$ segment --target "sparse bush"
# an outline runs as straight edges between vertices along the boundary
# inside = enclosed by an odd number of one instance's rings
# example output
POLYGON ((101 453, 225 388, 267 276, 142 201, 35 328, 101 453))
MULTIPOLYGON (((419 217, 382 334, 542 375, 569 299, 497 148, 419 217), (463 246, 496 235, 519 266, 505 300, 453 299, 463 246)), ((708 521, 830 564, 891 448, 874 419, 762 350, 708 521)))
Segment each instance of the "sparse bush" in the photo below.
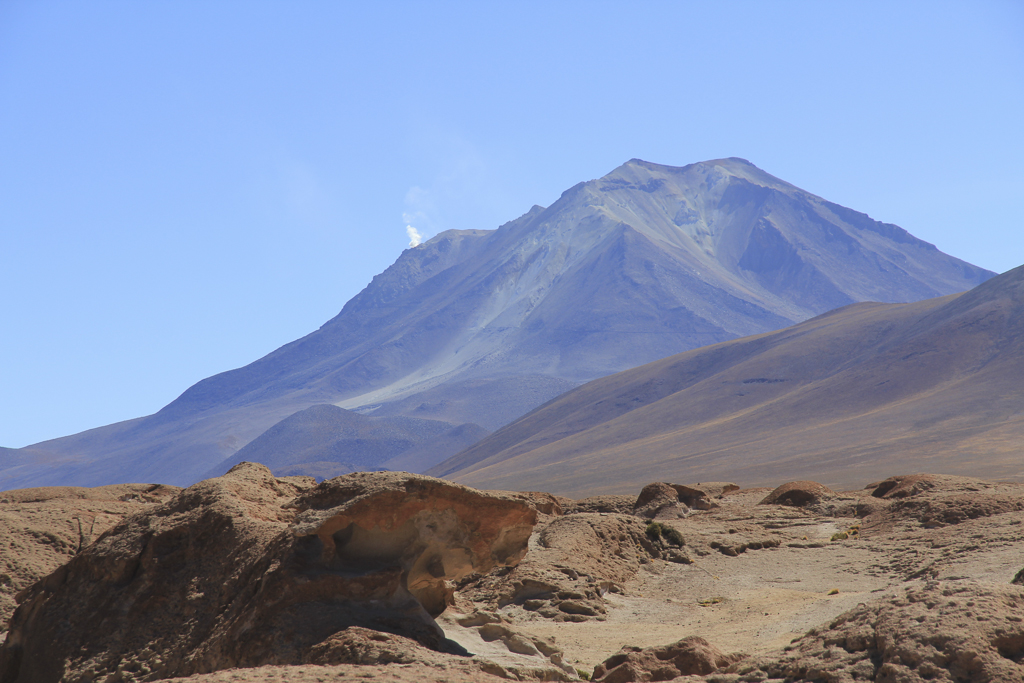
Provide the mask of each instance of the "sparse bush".
POLYGON ((844 532, 839 532, 830 537, 832 542, 838 541, 847 540, 849 537, 848 533, 844 532))
POLYGON ((685 540, 681 533, 673 527, 656 522, 650 522, 646 529, 646 534, 648 538, 655 542, 663 540, 669 544, 678 547, 685 545, 685 540))
POLYGON ((586 681, 591 681, 591 674, 585 670, 577 668, 576 672, 580 679, 586 681))
POLYGON ((685 540, 681 533, 675 528, 668 526, 662 526, 662 536, 669 543, 678 547, 685 545, 685 540))

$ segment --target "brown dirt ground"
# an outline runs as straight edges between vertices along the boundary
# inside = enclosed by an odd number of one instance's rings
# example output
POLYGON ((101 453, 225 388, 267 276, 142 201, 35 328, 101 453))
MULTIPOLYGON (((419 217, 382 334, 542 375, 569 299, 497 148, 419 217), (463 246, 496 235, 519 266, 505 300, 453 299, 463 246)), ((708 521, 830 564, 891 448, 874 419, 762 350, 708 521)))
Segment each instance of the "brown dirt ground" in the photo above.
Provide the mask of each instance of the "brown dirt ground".
MULTIPOLYGON (((513 603, 498 611, 515 630, 551 640, 564 651, 566 662, 586 673, 625 645, 645 647, 663 645, 693 634, 703 637, 723 651, 762 655, 784 647, 804 633, 859 605, 934 579, 960 580, 1007 585, 1024 564, 1024 508, 1024 485, 990 485, 951 489, 944 496, 928 493, 927 504, 886 503, 862 491, 841 493, 839 499, 815 510, 757 504, 770 492, 765 489, 744 490, 723 496, 717 509, 692 512, 683 519, 665 521, 683 534, 692 565, 652 559, 621 586, 623 592, 605 594, 607 614, 579 623, 555 622, 513 603), (771 540, 779 545, 729 554, 721 550, 771 540), (832 536, 858 526, 858 533, 834 542, 832 536), (854 516, 857 509, 876 512, 864 520, 854 516), (992 505, 965 504, 983 495, 992 505), (968 510, 958 516, 942 510, 968 510)), ((200 683, 228 681, 377 681, 400 683, 407 681, 470 682, 497 680, 468 661, 360 666, 356 665, 265 667, 215 672, 182 679, 200 683)), ((19 503, 21 531, 8 533, 8 543, 21 543, 33 533, 27 520, 40 519, 36 526, 47 525, 45 508, 19 503)), ((461 631, 454 614, 445 614, 439 621, 451 639, 469 643, 473 634, 461 631)), ((108 499, 91 515, 125 514, 108 499)), ((500 652, 479 651, 480 657, 497 658, 500 652)), ((29 578, 19 573, 19 584, 29 578)))

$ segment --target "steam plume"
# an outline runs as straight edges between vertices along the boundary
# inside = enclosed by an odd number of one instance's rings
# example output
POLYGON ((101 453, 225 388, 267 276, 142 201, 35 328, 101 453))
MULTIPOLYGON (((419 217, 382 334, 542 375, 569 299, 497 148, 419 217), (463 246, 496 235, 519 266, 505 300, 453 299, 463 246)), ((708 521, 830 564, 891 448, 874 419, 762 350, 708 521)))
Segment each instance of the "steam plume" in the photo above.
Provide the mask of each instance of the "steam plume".
POLYGON ((411 225, 406 225, 406 231, 408 236, 410 240, 409 245, 410 248, 416 247, 422 243, 422 237, 418 230, 411 225))

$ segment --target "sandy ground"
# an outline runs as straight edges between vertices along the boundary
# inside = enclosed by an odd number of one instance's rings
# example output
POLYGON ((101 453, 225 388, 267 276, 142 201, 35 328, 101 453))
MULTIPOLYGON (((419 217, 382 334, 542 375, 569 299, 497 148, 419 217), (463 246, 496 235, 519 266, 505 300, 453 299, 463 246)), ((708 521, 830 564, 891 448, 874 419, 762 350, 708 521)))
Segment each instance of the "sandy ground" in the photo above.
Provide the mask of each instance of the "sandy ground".
POLYGON ((732 557, 716 551, 697 557, 691 566, 657 560, 642 567, 638 576, 626 585, 624 594, 607 594, 608 620, 579 623, 553 623, 515 606, 504 609, 520 629, 553 640, 565 651, 567 662, 588 671, 625 645, 645 647, 666 644, 690 635, 700 635, 723 650, 760 654, 789 644, 795 638, 861 603, 890 594, 922 568, 934 567, 936 578, 964 578, 1007 583, 1024 564, 1024 513, 1013 513, 974 520, 938 529, 922 529, 918 523, 903 523, 892 530, 831 543, 832 535, 858 523, 857 519, 825 517, 802 511, 755 505, 764 495, 761 491, 726 497, 721 508, 672 523, 692 541, 712 537, 721 538, 733 527, 738 535, 765 530, 778 532, 783 541, 781 547, 747 551, 732 557))
MULTIPOLYGON (((962 579, 1006 585, 1024 565, 1024 509, 995 509, 975 518, 933 527, 908 514, 894 514, 869 523, 854 517, 780 506, 757 505, 767 491, 752 490, 724 496, 718 508, 663 522, 682 532, 692 565, 653 560, 641 566, 637 575, 604 597, 608 613, 602 617, 578 623, 553 621, 514 604, 499 609, 507 624, 521 632, 549 640, 564 652, 564 662, 587 674, 623 646, 662 646, 690 635, 700 635, 722 650, 759 655, 784 647, 799 636, 850 609, 928 579, 962 579), (754 544, 739 553, 722 552, 722 547, 735 547, 754 544), (859 527, 849 538, 833 540, 835 534, 859 527)), ((476 655, 475 659, 454 658, 412 664, 315 666, 270 666, 222 671, 185 678, 196 683, 239 681, 293 681, 297 683, 369 680, 396 683, 409 681, 476 682, 499 680, 479 668, 480 659, 511 667, 550 664, 512 653, 498 641, 484 642, 478 632, 458 625, 459 614, 445 613, 438 621, 449 637, 476 655)), ((67 549, 82 541, 79 520, 88 518, 90 527, 115 519, 129 503, 104 492, 103 500, 78 500, 69 521, 50 519, 67 500, 9 500, 5 558, 38 573, 46 568, 32 563, 56 563, 67 549), (37 546, 48 552, 14 554, 37 546)), ((29 573, 8 575, 0 597, 8 597, 17 584, 30 579, 29 573)), ((862 491, 842 494, 847 505, 872 500, 862 491)), ((1021 491, 1007 489, 1007 495, 1021 500, 1021 491)))

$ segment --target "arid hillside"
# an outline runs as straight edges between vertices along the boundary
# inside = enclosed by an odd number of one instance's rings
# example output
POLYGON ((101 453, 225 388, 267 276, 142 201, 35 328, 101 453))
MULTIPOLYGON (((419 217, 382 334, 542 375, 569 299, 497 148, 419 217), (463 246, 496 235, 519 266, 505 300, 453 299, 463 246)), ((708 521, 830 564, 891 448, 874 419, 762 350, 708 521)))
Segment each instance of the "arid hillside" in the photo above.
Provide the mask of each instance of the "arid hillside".
POLYGON ((481 488, 544 489, 571 496, 589 492, 630 493, 659 476, 685 481, 726 478, 747 486, 768 484, 781 479, 813 479, 841 488, 884 477, 896 465, 908 469, 1024 481, 1024 266, 996 277, 966 293, 907 304, 862 303, 845 307, 784 330, 702 348, 591 382, 555 399, 428 472, 481 488))

